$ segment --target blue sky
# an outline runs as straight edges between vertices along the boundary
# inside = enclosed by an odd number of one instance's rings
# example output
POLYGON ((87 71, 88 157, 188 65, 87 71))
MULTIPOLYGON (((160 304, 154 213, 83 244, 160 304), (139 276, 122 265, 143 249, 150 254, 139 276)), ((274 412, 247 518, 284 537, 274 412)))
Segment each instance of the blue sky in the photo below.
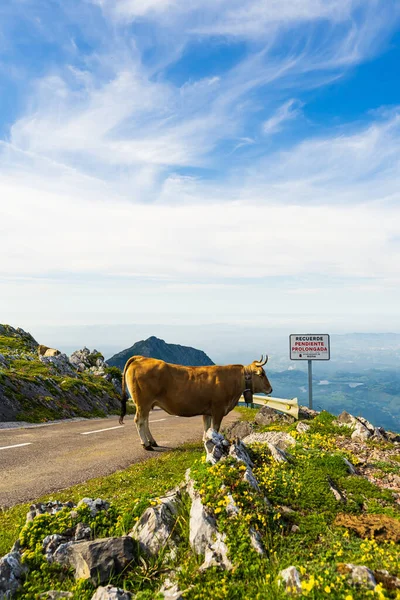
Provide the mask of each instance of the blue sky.
POLYGON ((297 319, 302 326, 336 330, 400 330, 399 296, 400 232, 399 182, 400 102, 400 4, 394 0, 68 0, 11 0, 0 5, 0 288, 0 320, 22 326, 135 322, 271 322, 297 319))

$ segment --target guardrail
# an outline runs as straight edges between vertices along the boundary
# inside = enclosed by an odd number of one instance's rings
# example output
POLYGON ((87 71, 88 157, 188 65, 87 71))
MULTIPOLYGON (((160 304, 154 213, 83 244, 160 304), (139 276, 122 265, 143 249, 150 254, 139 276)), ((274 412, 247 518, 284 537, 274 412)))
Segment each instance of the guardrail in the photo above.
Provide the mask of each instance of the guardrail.
MULTIPOLYGON (((253 395, 253 403, 257 404, 261 404, 290 415, 294 417, 298 420, 299 407, 297 398, 287 399, 276 398, 267 396, 253 395)), ((244 402, 243 396, 241 398, 244 402)))

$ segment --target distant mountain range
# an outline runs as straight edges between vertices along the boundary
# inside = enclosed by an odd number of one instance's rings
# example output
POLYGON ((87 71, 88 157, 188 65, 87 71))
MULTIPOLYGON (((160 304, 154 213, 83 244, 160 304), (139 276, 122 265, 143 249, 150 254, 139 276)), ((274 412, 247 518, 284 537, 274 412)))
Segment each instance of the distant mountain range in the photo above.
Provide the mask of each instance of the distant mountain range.
POLYGON ((123 370, 127 360, 132 356, 137 355, 159 359, 172 364, 177 364, 187 366, 208 366, 214 364, 212 360, 202 351, 192 347, 166 343, 165 341, 154 336, 152 336, 147 339, 137 342, 131 347, 116 354, 107 360, 108 365, 117 367, 123 370))

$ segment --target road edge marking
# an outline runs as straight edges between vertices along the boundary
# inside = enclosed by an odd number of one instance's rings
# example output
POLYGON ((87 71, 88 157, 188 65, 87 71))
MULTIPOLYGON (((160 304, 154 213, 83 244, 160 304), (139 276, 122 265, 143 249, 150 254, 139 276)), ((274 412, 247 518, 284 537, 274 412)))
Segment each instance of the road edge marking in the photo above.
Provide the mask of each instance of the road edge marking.
POLYGON ((80 432, 80 435, 87 435, 101 432, 118 429, 118 428, 122 428, 125 426, 123 425, 120 425, 109 428, 106 428, 98 430, 95 430, 87 432, 80 432))
POLYGON ((33 444, 30 442, 28 443, 24 443, 8 446, 0 447, 0 450, 2 450, 14 448, 30 445, 33 444))

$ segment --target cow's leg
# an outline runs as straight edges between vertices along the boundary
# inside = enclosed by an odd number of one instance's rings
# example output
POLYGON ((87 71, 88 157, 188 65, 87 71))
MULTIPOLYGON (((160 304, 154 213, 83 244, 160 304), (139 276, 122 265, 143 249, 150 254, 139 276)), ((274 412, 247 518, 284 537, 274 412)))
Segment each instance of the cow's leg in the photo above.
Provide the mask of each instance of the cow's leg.
POLYGON ((206 437, 207 430, 211 427, 211 416, 209 415, 203 415, 203 426, 204 428, 203 441, 205 441, 206 437))
POLYGON ((212 415, 212 427, 215 431, 219 432, 219 431, 224 414, 222 413, 217 413, 212 415))
POLYGON ((158 445, 151 433, 149 426, 149 420, 148 415, 145 422, 146 436, 149 442, 152 447, 158 447, 158 445))
POLYGON ((150 441, 147 437, 146 430, 146 422, 148 418, 148 413, 146 417, 137 407, 136 415, 134 419, 141 442, 144 448, 151 451, 152 447, 150 441))

